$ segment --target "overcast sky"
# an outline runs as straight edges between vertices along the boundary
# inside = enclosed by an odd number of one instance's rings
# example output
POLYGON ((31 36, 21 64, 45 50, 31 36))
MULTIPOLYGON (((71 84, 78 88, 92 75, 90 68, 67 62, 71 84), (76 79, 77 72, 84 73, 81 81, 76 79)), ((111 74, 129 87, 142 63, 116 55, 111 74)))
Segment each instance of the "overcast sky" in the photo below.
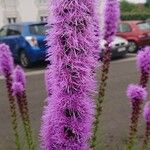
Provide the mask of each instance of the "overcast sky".
POLYGON ((145 3, 147 1, 145 0, 127 0, 127 1, 135 3, 145 3))

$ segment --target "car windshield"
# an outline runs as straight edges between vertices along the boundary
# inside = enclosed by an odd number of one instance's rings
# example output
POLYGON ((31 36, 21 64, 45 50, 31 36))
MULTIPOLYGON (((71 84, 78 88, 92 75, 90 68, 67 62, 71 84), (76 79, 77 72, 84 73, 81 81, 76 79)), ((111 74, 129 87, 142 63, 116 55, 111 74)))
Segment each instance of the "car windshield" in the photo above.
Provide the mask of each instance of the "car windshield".
POLYGON ((46 27, 44 26, 47 24, 44 23, 42 24, 36 24, 30 25, 29 30, 30 28, 30 33, 36 35, 45 35, 46 31, 46 27))
POLYGON ((150 25, 147 23, 139 23, 138 26, 141 30, 146 30, 150 29, 150 25))

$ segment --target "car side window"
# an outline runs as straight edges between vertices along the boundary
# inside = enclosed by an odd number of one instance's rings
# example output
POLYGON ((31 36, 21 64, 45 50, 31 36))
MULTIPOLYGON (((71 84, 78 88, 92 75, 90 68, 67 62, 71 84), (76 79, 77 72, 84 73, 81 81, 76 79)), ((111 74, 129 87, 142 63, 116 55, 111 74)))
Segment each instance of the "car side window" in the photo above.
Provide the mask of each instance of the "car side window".
POLYGON ((12 36, 21 35, 21 32, 19 26, 9 26, 7 32, 7 36, 12 36))
POLYGON ((7 27, 6 26, 0 29, 0 37, 6 36, 7 34, 7 27))
POLYGON ((119 26, 119 32, 131 32, 132 30, 129 24, 125 23, 121 23, 119 26))

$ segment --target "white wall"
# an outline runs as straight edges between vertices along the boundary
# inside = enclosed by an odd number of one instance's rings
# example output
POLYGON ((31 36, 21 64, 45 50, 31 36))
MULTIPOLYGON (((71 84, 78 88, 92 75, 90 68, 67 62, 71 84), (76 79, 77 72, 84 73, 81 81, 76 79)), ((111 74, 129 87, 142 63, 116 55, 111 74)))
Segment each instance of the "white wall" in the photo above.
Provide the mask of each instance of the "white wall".
POLYGON ((37 19, 38 10, 35 4, 35 0, 17 0, 19 1, 18 10, 20 13, 21 21, 28 22, 32 21, 36 21, 37 19))
POLYGON ((4 0, 0 0, 0 28, 3 25, 8 23, 8 22, 7 18, 9 17, 13 18, 11 17, 17 17, 17 21, 27 22, 38 21, 39 21, 41 16, 47 16, 47 5, 43 2, 42 4, 38 3, 40 1, 36 0, 16 0, 16 4, 12 7, 10 7, 9 2, 11 0, 7 0, 7 1, 6 5, 4 5, 6 1, 4 0))
MULTIPOLYGON (((34 21, 39 21, 39 18, 38 18, 41 14, 43 17, 45 13, 46 15, 46 10, 47 6, 45 5, 38 5, 37 7, 38 0, 16 0, 17 2, 16 9, 15 13, 16 13, 19 21, 27 22, 34 21), (40 12, 39 10, 40 8, 40 12), (45 8, 45 12, 44 10, 45 8)), ((6 18, 7 18, 5 13, 2 12, 4 12, 4 8, 2 6, 2 1, 3 1, 5 0, 0 0, 0 27, 6 23, 7 22, 6 18)), ((142 3, 146 2, 146 0, 126 0, 134 3, 142 3)), ((102 6, 101 4, 100 14, 101 13, 102 15, 103 11, 103 4, 105 0, 98 0, 101 1, 102 6)), ((9 16, 13 16, 14 14, 14 13, 10 11, 9 16)), ((10 0, 6 0, 8 1, 10 0)))
POLYGON ((0 6, 0 28, 3 24, 3 9, 1 5, 0 6))

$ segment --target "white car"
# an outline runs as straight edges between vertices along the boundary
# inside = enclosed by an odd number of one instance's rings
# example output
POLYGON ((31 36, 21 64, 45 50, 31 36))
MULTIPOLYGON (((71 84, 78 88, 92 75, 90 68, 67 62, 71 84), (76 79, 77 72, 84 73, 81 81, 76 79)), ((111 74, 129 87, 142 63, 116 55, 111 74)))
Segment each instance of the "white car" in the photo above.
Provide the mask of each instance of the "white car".
MULTIPOLYGON (((111 43, 112 51, 112 58, 114 58, 125 57, 128 51, 128 41, 125 39, 121 37, 117 36, 115 36, 115 38, 113 42, 111 43)), ((102 52, 100 57, 102 58, 103 56, 103 51, 105 48, 106 41, 105 40, 101 40, 100 44, 102 49, 102 52)))

